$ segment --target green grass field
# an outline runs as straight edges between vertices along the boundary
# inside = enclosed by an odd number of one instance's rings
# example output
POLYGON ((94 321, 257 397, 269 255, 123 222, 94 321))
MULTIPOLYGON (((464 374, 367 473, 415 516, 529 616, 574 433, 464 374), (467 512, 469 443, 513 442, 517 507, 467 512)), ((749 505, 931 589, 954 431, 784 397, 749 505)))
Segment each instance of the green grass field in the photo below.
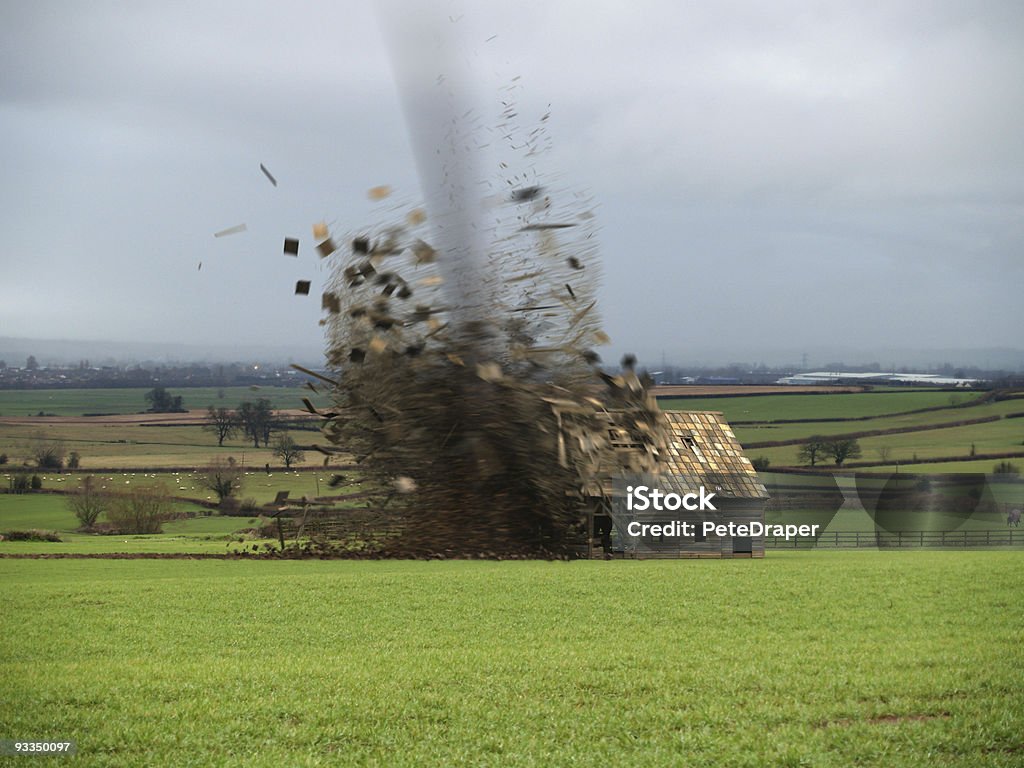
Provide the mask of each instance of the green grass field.
MULTIPOLYGON (((76 389, 0 390, 0 416, 31 416, 41 412, 63 416, 80 416, 86 414, 129 414, 143 412, 149 407, 144 395, 152 388, 119 388, 115 389, 76 389)), ((183 397, 183 406, 189 410, 205 410, 208 406, 234 408, 243 401, 254 401, 260 398, 269 399, 274 409, 288 409, 303 408, 301 398, 306 397, 319 404, 325 404, 323 398, 302 387, 281 387, 261 386, 256 388, 244 387, 174 387, 168 388, 172 395, 183 397)))
MULTIPOLYGON (((84 765, 360 765, 1015 766, 1024 763, 1024 690, 1018 645, 1024 607, 1012 594, 1024 557, 1020 551, 770 551, 764 560, 527 563, 196 560, 0 560, 0 595, 7 620, 0 623, 0 738, 75 739, 84 765)), ((45 488, 68 489, 93 467, 146 467, 94 473, 107 489, 162 481, 176 496, 207 499, 193 471, 158 471, 232 455, 249 468, 238 496, 264 503, 284 489, 294 498, 359 490, 360 485, 329 492, 330 469, 264 472, 271 453, 235 439, 222 448, 200 428, 62 424, 47 433, 82 454, 83 473, 42 473, 45 488)), ((0 555, 241 552, 264 544, 241 534, 255 519, 212 515, 193 504, 178 501, 175 508, 198 516, 166 523, 163 533, 145 536, 85 535, 60 494, 0 495, 0 530, 40 528, 58 531, 63 542, 0 542, 0 555)), ((725 404, 779 419, 802 399, 819 419, 831 400, 832 415, 876 414, 841 430, 927 423, 1024 410, 1022 401, 901 417, 878 415, 948 403, 949 393, 894 392, 882 394, 719 399, 703 406, 722 411, 725 404)), ((1024 418, 861 440, 867 459, 886 441, 893 459, 912 451, 926 457, 996 450, 1023 440, 1024 418)), ((58 393, 36 412, 114 412, 120 389, 90 401, 74 391, 58 393)), ((843 508, 829 530, 870 532, 874 524, 863 509, 843 508)), ((16 456, 36 428, 8 424, 0 435, 0 449, 16 456)), ((41 403, 0 393, 0 414, 41 403)), ((987 488, 1000 503, 1018 498, 1019 484, 987 488)), ((818 476, 771 475, 788 486, 821 483, 818 476)), ((973 529, 1006 530, 996 515, 969 521, 973 529)), ((795 447, 752 451, 786 464, 795 447)), ((750 428, 759 434, 797 429, 825 430, 818 424, 750 428)), ((245 390, 224 398, 227 405, 265 393, 245 390)), ((312 432, 295 432, 301 442, 317 440, 312 432)))
MULTIPOLYGON (((254 541, 237 542, 237 531, 253 527, 256 519, 242 516, 221 516, 195 504, 176 502, 174 507, 177 512, 190 512, 198 516, 164 523, 162 534, 122 536, 80 534, 75 531, 80 525, 61 494, 28 494, 18 495, 0 494, 0 531, 38 529, 57 532, 63 538, 61 542, 0 541, 0 553, 24 554, 65 553, 141 553, 164 552, 203 553, 251 549, 254 541)), ((268 475, 262 471, 247 472, 243 477, 238 499, 252 499, 261 504, 271 502, 279 491, 288 490, 290 499, 313 498, 321 495, 356 493, 364 488, 356 482, 331 490, 327 484, 331 476, 330 470, 316 471, 275 471, 268 475)), ((117 490, 132 484, 162 484, 172 495, 211 501, 215 498, 211 492, 197 485, 195 472, 94 474, 99 490, 117 490)), ((86 473, 42 474, 45 488, 73 489, 86 473)), ((340 506, 359 506, 360 501, 341 502, 340 506)), ((6 476, 0 474, 0 483, 6 484, 6 476)))
MULTIPOLYGON (((950 428, 859 438, 863 456, 856 461, 872 461, 882 465, 881 450, 888 449, 888 460, 884 463, 895 465, 897 460, 920 459, 960 456, 968 457, 973 445, 977 453, 1024 452, 1024 419, 1004 419, 994 422, 950 428)), ((750 456, 763 456, 769 459, 773 465, 798 465, 799 444, 774 448, 756 448, 749 451, 750 456)), ((991 472, 997 461, 988 459, 984 471, 991 472)), ((1017 459, 1017 463, 1024 469, 1024 459, 1017 459)), ((917 471, 918 465, 907 467, 911 471, 917 471)))
POLYGON ((0 733, 12 739, 77 739, 79 763, 103 766, 245 765, 530 766, 594 765, 781 766, 1019 766, 1024 758, 1020 642, 1024 607, 1006 587, 1017 582, 1022 562, 1019 553, 828 553, 775 553, 765 560, 577 563, 138 561, 0 561, 0 594, 7 618, 0 626, 0 733))
POLYGON ((876 416, 934 407, 948 407, 953 399, 960 403, 966 403, 981 396, 981 393, 912 390, 901 392, 821 394, 761 395, 731 397, 661 398, 658 403, 664 410, 702 410, 722 412, 728 421, 767 421, 783 419, 853 418, 876 416))
MULTIPOLYGON (((40 434, 48 439, 62 441, 68 451, 80 453, 82 468, 99 467, 145 467, 149 468, 198 466, 214 459, 232 456, 248 465, 261 467, 267 463, 277 463, 270 448, 254 448, 253 443, 237 435, 218 446, 215 436, 195 425, 162 427, 140 425, 72 423, 74 424, 5 425, 0 440, 0 449, 15 457, 28 457, 27 446, 40 434)), ((318 442, 320 434, 310 431, 297 431, 292 434, 296 441, 304 444, 318 442)), ((308 457, 314 464, 317 460, 316 454, 308 457)))
MULTIPOLYGON (((1004 415, 1024 411, 1024 399, 1005 400, 967 408, 950 407, 952 399, 961 404, 980 397, 982 393, 917 390, 815 395, 760 395, 718 398, 676 398, 659 401, 664 408, 722 410, 730 422, 802 418, 871 417, 861 421, 843 422, 813 421, 804 423, 733 425, 738 439, 745 445, 769 441, 802 440, 814 435, 828 436, 875 430, 906 429, 961 420, 1004 415), (942 410, 900 416, 891 414, 928 407, 942 410)), ((194 425, 166 427, 94 423, 48 423, 40 419, 40 424, 7 424, 0 432, 0 453, 7 453, 16 464, 28 457, 27 447, 35 435, 63 441, 67 449, 79 452, 83 468, 160 468, 197 466, 229 455, 253 468, 278 463, 268 448, 257 448, 237 434, 219 447, 213 435, 194 425)), ((895 466, 897 460, 968 456, 973 443, 976 453, 1024 451, 1024 419, 1003 419, 993 423, 860 439, 865 460, 883 465, 880 449, 889 450, 884 466, 895 466)), ((78 390, 0 391, 0 414, 47 412, 74 414, 93 412, 137 412, 145 407, 142 388, 118 390, 78 390)), ((215 388, 181 389, 188 407, 202 408, 208 403, 232 406, 243 400, 268 396, 276 407, 297 407, 302 396, 313 394, 305 389, 265 388, 254 391, 244 387, 224 389, 222 399, 215 388)), ((797 465, 798 446, 748 449, 750 457, 763 456, 774 466, 797 465)), ((294 431, 297 441, 308 444, 320 442, 317 431, 294 431)), ((915 464, 915 472, 948 471, 943 465, 915 464)), ((303 465, 314 466, 321 460, 317 454, 308 451, 303 465)), ((991 471, 994 461, 971 467, 971 471, 991 471)))
POLYGON ((732 425, 737 438, 744 444, 771 441, 802 439, 815 435, 835 435, 854 432, 895 429, 911 429, 924 426, 944 424, 965 420, 1007 415, 1024 411, 1024 403, 1020 400, 1006 400, 998 402, 987 403, 969 408, 946 409, 899 416, 884 416, 853 422, 830 422, 824 421, 784 424, 732 425))

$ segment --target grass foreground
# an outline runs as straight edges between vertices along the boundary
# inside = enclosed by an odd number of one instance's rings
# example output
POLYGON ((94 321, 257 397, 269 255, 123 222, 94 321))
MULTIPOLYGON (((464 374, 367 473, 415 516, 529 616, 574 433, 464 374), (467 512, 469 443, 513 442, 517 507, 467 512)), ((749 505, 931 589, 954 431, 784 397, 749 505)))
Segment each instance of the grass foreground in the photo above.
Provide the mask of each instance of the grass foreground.
POLYGON ((1009 766, 1024 762, 1022 662, 1019 647, 1024 608, 1015 591, 1023 561, 1020 552, 772 553, 764 560, 604 562, 84 561, 0 560, 0 591, 5 619, 0 625, 0 738, 78 740, 78 763, 94 765, 374 765, 1009 766))

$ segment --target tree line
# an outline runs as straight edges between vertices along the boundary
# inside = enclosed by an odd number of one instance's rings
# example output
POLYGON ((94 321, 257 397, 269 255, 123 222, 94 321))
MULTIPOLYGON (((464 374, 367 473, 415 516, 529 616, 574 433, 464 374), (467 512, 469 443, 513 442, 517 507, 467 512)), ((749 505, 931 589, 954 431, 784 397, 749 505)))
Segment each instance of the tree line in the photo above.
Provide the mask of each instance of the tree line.
POLYGON ((213 433, 217 438, 219 447, 223 445, 224 440, 229 439, 238 433, 253 441, 254 447, 259 448, 261 444, 268 447, 271 435, 276 425, 274 412, 268 399, 260 398, 255 403, 246 401, 233 410, 225 407, 207 406, 207 423, 203 426, 204 430, 213 433))
POLYGON ((829 438, 822 436, 812 436, 798 451, 798 461, 814 467, 818 461, 827 457, 832 459, 836 466, 842 466, 847 459, 854 459, 862 457, 862 450, 857 440, 852 438, 829 438))
POLYGON ((224 441, 239 433, 252 440, 255 448, 263 447, 273 447, 273 452, 276 457, 280 458, 287 468, 304 459, 304 452, 283 427, 283 422, 277 418, 269 400, 260 397, 255 403, 246 401, 233 410, 223 407, 208 406, 206 423, 202 426, 204 430, 213 433, 217 438, 219 446, 223 446, 224 441), (271 446, 271 439, 275 432, 278 433, 271 446))

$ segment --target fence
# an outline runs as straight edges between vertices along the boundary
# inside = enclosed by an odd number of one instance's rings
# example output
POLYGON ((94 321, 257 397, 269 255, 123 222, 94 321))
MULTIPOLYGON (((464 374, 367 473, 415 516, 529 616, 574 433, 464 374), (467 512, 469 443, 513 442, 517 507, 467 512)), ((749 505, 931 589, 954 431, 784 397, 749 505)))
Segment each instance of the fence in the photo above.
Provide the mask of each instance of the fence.
POLYGON ((802 538, 764 537, 765 549, 855 548, 873 548, 886 549, 919 548, 977 549, 1007 547, 1024 547, 1024 530, 1007 529, 1009 530, 949 531, 847 532, 837 531, 823 534, 817 538, 802 538))

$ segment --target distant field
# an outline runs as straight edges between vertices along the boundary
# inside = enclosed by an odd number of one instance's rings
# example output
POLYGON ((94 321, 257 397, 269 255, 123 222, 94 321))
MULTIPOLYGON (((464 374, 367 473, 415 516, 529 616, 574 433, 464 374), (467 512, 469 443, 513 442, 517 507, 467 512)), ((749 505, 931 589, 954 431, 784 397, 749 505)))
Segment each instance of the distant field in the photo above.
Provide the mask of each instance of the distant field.
POLYGON ((806 438, 812 435, 833 435, 854 432, 894 429, 908 429, 923 426, 1018 413, 1024 411, 1024 400, 1006 400, 998 402, 990 402, 968 408, 952 408, 898 416, 883 416, 852 422, 807 422, 786 424, 733 425, 734 432, 743 444, 765 441, 777 441, 806 438))
MULTIPOLYGON (((976 473, 991 474, 995 464, 1002 460, 990 460, 951 462, 931 462, 926 464, 897 466, 896 464, 872 466, 869 471, 874 472, 893 472, 898 471, 922 474, 935 474, 975 472, 976 473)), ((1024 458, 1012 458, 1006 460, 1018 466, 1024 477, 1024 458)))
MULTIPOLYGON (((269 448, 254 448, 250 441, 236 434, 219 447, 214 436, 195 423, 164 426, 119 423, 118 418, 82 418, 80 413, 133 413, 144 409, 144 389, 118 389, 112 390, 0 391, 0 413, 27 415, 0 416, 0 453, 6 453, 13 467, 29 460, 28 445, 36 435, 63 442, 67 450, 80 453, 82 470, 131 468, 152 469, 200 466, 216 458, 232 457, 252 470, 279 463, 269 448), (26 416, 41 411, 65 415, 47 419, 26 416)), ((684 398, 659 401, 664 408, 706 409, 723 411, 742 444, 805 439, 813 435, 829 436, 876 430, 903 429, 1024 412, 1024 399, 1003 400, 972 407, 951 407, 981 397, 981 393, 925 390, 896 390, 870 393, 760 395, 722 398, 684 398), (766 423, 781 419, 820 419, 868 417, 858 421, 807 421, 799 423, 766 423), (922 413, 891 415, 924 408, 938 408, 922 413), (741 421, 765 423, 743 425, 741 421)), ((882 462, 882 451, 889 451, 883 470, 899 461, 969 455, 972 444, 976 453, 1024 452, 1024 419, 1003 419, 987 424, 860 438, 863 454, 860 461, 882 462)), ((201 414, 204 402, 231 408, 244 401, 267 396, 277 408, 293 408, 311 391, 304 389, 265 388, 257 390, 241 387, 224 389, 221 398, 216 388, 180 389, 186 404, 201 414)), ((771 448, 747 448, 750 458, 764 457, 775 467, 798 464, 798 445, 771 448)), ((914 472, 957 471, 992 471, 994 460, 967 464, 913 465, 914 472)), ((292 434, 298 443, 308 445, 323 441, 318 431, 296 430, 292 434)), ((299 466, 316 467, 323 461, 320 455, 310 450, 299 466)))
MULTIPOLYGON (((301 471, 277 469, 268 474, 261 469, 245 470, 238 498, 254 497, 259 504, 271 501, 279 491, 288 490, 292 498, 309 497, 334 493, 350 493, 362 486, 346 484, 343 490, 331 490, 327 483, 335 472, 331 468, 301 471)), ((147 472, 95 473, 85 470, 74 473, 66 472, 61 474, 47 473, 41 474, 44 488, 66 490, 75 488, 82 477, 92 475, 103 489, 117 490, 133 483, 152 484, 156 483, 163 484, 173 495, 208 500, 215 498, 210 491, 201 488, 197 482, 198 471, 167 472, 157 471, 147 472)), ((5 506, 24 499, 37 498, 31 494, 9 496, 0 501, 0 517, 5 506)), ((5 486, 9 473, 0 471, 0 478, 5 486)), ((357 479, 353 472, 344 471, 344 475, 350 480, 357 479)), ((48 496, 42 498, 61 499, 60 495, 48 496)))
MULTIPOLYGON (((59 532, 62 542, 34 542, 0 541, 0 554, 89 553, 124 553, 157 552, 222 553, 227 551, 227 537, 236 530, 252 526, 253 519, 241 517, 225 517, 213 515, 164 523, 164 533, 144 536, 123 536, 80 534, 74 532, 79 523, 66 504, 63 496, 48 494, 0 495, 0 531, 38 529, 59 532)), ((174 506, 179 511, 203 511, 194 505, 179 503, 174 506)), ((239 549, 235 541, 232 546, 239 549)))
MULTIPOLYGON (((972 453, 1024 453, 1024 418, 1002 418, 1024 411, 1024 399, 1016 398, 969 407, 954 407, 981 398, 984 393, 914 390, 855 394, 775 396, 771 395, 725 398, 694 398, 659 400, 660 405, 667 409, 719 410, 723 412, 749 457, 767 459, 772 467, 801 465, 798 455, 800 444, 777 447, 754 447, 757 443, 779 441, 803 441, 815 435, 828 437, 869 431, 904 430, 989 417, 1001 417, 995 422, 857 438, 863 454, 850 462, 876 462, 878 472, 896 468, 896 462, 959 456, 969 458, 972 453), (892 415, 931 407, 938 410, 906 415, 892 415), (774 420, 808 419, 799 423, 768 423, 774 420), (816 419, 859 418, 855 421, 816 421, 816 419)), ((925 473, 978 471, 990 474, 998 460, 987 460, 910 465, 908 471, 925 473)), ((825 458, 819 465, 828 466, 831 459, 825 458)), ((1015 461, 1024 469, 1024 458, 1015 461)))
POLYGON ((795 387, 788 385, 680 385, 662 384, 652 387, 652 393, 659 397, 700 397, 708 395, 729 396, 750 396, 775 393, 797 394, 802 393, 826 393, 859 392, 864 391, 864 386, 826 385, 812 385, 795 387))
MULTIPOLYGON (((32 529, 53 530, 61 535, 63 542, 22 542, 0 541, 0 553, 185 552, 225 552, 224 537, 240 529, 252 527, 252 518, 221 516, 204 507, 185 502, 175 502, 175 511, 195 513, 198 517, 164 523, 164 533, 141 536, 98 536, 75 533, 79 523, 68 507, 64 494, 29 493, 20 495, 0 494, 0 531, 32 529), (221 543, 213 547, 208 540, 212 535, 221 543)), ((280 491, 289 491, 289 499, 358 493, 365 487, 353 481, 333 490, 327 484, 333 473, 329 468, 319 471, 274 471, 269 475, 262 471, 246 472, 237 496, 241 500, 253 499, 259 504, 271 503, 280 491)), ((94 474, 99 489, 117 491, 139 484, 161 484, 174 496, 213 501, 216 496, 197 484, 194 472, 94 474)), ((45 489, 71 490, 88 473, 41 474, 45 489)), ((364 501, 337 502, 337 506, 360 506, 364 501)), ((0 472, 0 484, 6 488, 8 475, 0 472)), ((357 479, 351 472, 344 472, 350 481, 357 479)))
POLYGON ((666 410, 698 410, 721 411, 728 421, 766 421, 782 419, 805 419, 869 417, 934 407, 948 407, 953 399, 960 403, 965 403, 982 396, 982 393, 971 392, 917 391, 871 393, 804 395, 765 395, 745 397, 713 398, 675 398, 659 399, 659 405, 666 410))
MULTIPOLYGON (((882 463, 880 450, 887 448, 889 452, 887 464, 894 464, 898 460, 937 458, 949 456, 969 456, 973 444, 977 453, 1024 452, 1024 419, 1003 419, 994 422, 951 428, 860 438, 859 442, 864 456, 856 461, 873 461, 882 463)), ((763 456, 769 459, 773 465, 798 465, 799 445, 772 448, 759 448, 748 451, 753 456, 763 456)), ((988 467, 986 471, 991 472, 997 460, 987 460, 988 467)), ((1024 472, 1024 459, 1011 460, 1021 464, 1024 472)), ((909 471, 917 471, 915 464, 909 471)))
POLYGON ((526 563, 452 562, 0 561, 0 597, 9 620, 0 623, 0 718, 6 735, 77 739, 80 762, 110 766, 469 765, 531 766, 622 765, 764 766, 1019 766, 1024 749, 1019 643, 1024 610, 1007 586, 1017 583, 1023 557, 1017 552, 785 552, 761 560, 526 563))
MULTIPOLYGON (((237 435, 225 441, 224 446, 218 447, 216 437, 199 426, 154 427, 145 425, 67 423, 32 425, 0 425, 0 450, 14 457, 27 456, 26 447, 33 437, 40 434, 50 439, 63 441, 68 451, 76 451, 80 454, 83 468, 98 467, 177 467, 200 466, 215 458, 231 456, 248 466, 261 467, 268 463, 275 464, 279 462, 268 448, 255 449, 251 441, 237 435)), ((291 433, 297 442, 305 445, 322 442, 319 432, 302 430, 291 433)), ((323 463, 321 455, 309 451, 302 465, 323 463)))
MULTIPOLYGON (((0 390, 0 416, 29 416, 41 412, 65 416, 78 416, 88 413, 108 413, 115 414, 143 412, 149 407, 144 396, 151 388, 111 389, 4 390, 0 390)), ((308 397, 316 402, 319 397, 306 388, 286 387, 228 387, 220 388, 208 387, 192 388, 170 387, 170 394, 183 396, 183 406, 190 410, 205 410, 208 406, 234 408, 241 402, 267 398, 275 409, 302 408, 301 398, 308 397)))

